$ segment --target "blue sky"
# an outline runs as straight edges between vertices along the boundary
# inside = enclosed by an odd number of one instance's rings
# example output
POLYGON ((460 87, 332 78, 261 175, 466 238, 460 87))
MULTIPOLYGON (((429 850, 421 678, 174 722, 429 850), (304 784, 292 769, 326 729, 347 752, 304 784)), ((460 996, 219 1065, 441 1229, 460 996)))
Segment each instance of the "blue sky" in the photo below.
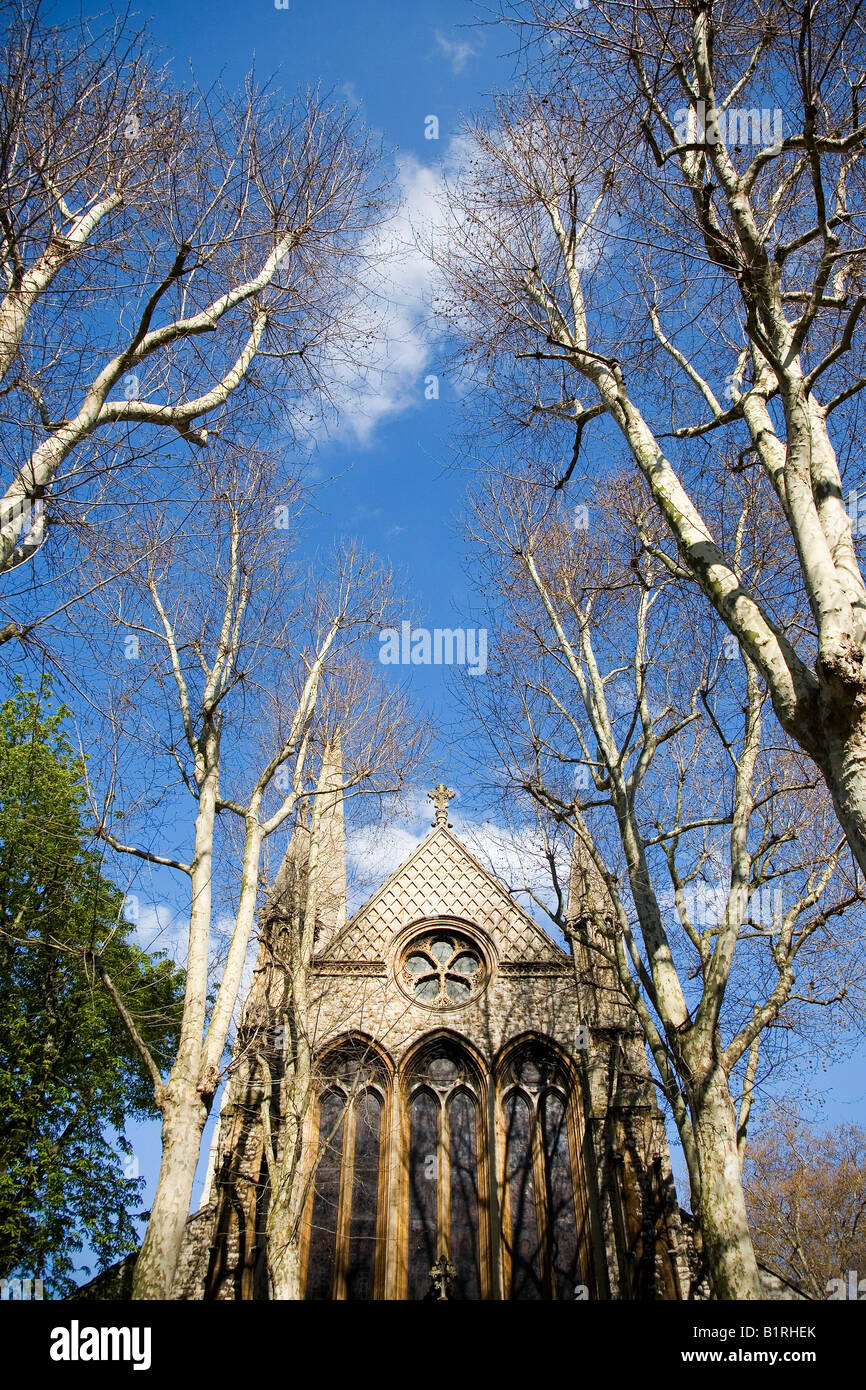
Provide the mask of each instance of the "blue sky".
MULTIPOLYGON (((179 83, 185 83, 190 67, 203 87, 220 78, 229 88, 239 84, 253 64, 261 80, 274 75, 289 96, 298 86, 317 85, 357 106, 366 123, 381 136, 409 211, 423 215, 463 116, 486 106, 490 90, 510 86, 513 78, 513 36, 501 28, 473 23, 480 8, 471 0, 429 0, 424 4, 379 0, 361 6, 345 0, 290 0, 288 9, 277 9, 272 1, 195 3, 191 0, 160 1, 139 8, 179 83), (438 140, 424 138, 433 115, 438 122, 438 140)), ((391 559, 401 576, 406 618, 431 628, 485 625, 464 571, 465 552, 459 522, 467 480, 454 445, 461 422, 459 398, 443 368, 444 343, 430 329, 431 278, 420 257, 407 252, 397 276, 391 373, 364 393, 364 413, 349 413, 335 432, 318 437, 310 458, 319 478, 339 481, 320 490, 309 543, 326 547, 334 537, 356 535, 375 552, 391 559), (438 399, 425 398, 425 384, 432 373, 438 377, 438 399)), ((430 762, 430 775, 460 786, 461 755, 447 732, 454 714, 445 667, 404 667, 407 683, 445 730, 430 762)), ((828 1071, 818 1071, 814 1084, 824 1105, 820 1116, 828 1123, 851 1119, 866 1124, 866 1085, 862 1055, 836 1059, 828 1071)), ((159 1154, 158 1128, 154 1125, 135 1127, 135 1151, 148 1184, 145 1205, 153 1193, 159 1154)), ((429 820, 420 794, 412 808, 404 849, 424 831, 429 820)), ((61 3, 51 11, 59 18, 78 13, 80 6, 61 3)), ((468 805, 472 801, 472 786, 463 786, 468 805)))
MULTIPOLYGON (((354 104, 391 153, 409 207, 418 210, 437 179, 437 168, 459 130, 460 116, 483 105, 487 90, 510 83, 512 39, 502 29, 472 24, 477 8, 471 0, 426 4, 382 2, 357 6, 344 0, 290 0, 290 9, 278 10, 266 0, 247 5, 180 2, 141 8, 181 81, 188 62, 203 85, 219 76, 229 87, 240 80, 253 64, 262 79, 275 72, 288 93, 298 85, 317 84, 354 104), (438 119, 439 140, 424 138, 431 114, 438 119)), ((467 591, 457 522, 465 486, 453 448, 456 400, 433 343, 428 341, 429 270, 412 257, 401 278, 403 312, 395 323, 394 372, 365 400, 366 414, 347 419, 337 439, 319 438, 315 461, 323 476, 339 474, 339 486, 324 490, 316 502, 324 511, 313 537, 325 544, 332 535, 357 535, 379 554, 389 557, 404 577, 408 618, 447 628, 467 612, 467 591), (425 378, 434 372, 439 378, 439 399, 425 399, 425 378)), ((443 670, 413 668, 412 682, 437 714, 445 715, 443 670)))

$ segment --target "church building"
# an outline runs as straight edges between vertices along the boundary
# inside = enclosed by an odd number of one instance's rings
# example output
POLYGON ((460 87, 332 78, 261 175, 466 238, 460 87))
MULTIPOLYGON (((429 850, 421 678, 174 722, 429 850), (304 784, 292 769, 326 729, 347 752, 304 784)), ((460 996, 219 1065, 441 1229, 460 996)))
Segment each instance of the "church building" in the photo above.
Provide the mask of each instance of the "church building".
MULTIPOLYGON (((674 1300, 689 1297, 687 1249, 665 1135, 637 1021, 604 954, 597 913, 587 918, 587 872, 573 867, 569 911, 574 949, 563 950, 459 840, 447 818, 451 792, 441 784, 430 793, 436 816, 426 839, 347 921, 343 807, 335 797, 323 823, 321 872, 328 891, 319 896, 313 953, 305 975, 314 1067, 300 1147, 304 1192, 300 1239, 300 1297, 312 1300, 674 1300)), ((173 1296, 186 1299, 268 1299, 266 1227, 270 1196, 269 1135, 279 1136, 280 1063, 286 1049, 284 1004, 292 961, 280 953, 278 913, 262 914, 259 953, 214 1139, 205 1205, 191 1219, 173 1296), (271 1086, 264 1105, 255 1039, 269 1038, 271 1086)))

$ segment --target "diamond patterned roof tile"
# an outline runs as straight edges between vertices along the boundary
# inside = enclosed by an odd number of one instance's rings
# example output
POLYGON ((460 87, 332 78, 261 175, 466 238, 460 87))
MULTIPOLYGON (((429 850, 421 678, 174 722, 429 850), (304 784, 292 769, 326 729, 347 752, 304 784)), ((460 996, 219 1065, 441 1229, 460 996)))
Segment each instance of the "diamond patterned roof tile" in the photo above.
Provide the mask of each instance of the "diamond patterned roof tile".
POLYGON ((454 916, 470 921, 489 934, 503 959, 564 962, 568 958, 498 882, 444 826, 437 826, 403 865, 398 868, 323 951, 321 959, 382 959, 396 933, 412 922, 425 917, 454 916))

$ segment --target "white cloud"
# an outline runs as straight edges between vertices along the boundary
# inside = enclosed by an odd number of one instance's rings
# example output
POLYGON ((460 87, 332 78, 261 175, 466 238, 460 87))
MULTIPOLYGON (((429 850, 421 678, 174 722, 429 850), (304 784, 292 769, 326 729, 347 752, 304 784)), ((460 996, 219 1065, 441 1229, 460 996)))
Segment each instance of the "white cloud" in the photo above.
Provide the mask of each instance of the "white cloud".
POLYGON ((452 40, 443 35, 441 31, 435 29, 434 36, 438 50, 450 63, 452 72, 456 75, 462 72, 469 58, 475 56, 478 50, 471 44, 463 40, 452 40))
MULTIPOLYGON (((164 952, 181 968, 185 966, 188 950, 189 928, 189 914, 163 902, 144 902, 133 893, 126 896, 125 915, 134 925, 138 943, 143 950, 164 952)), ((211 968, 221 972, 221 965, 235 926, 234 914, 223 912, 214 914, 211 925, 211 968)), ((245 997, 245 985, 241 991, 245 997)), ((249 974, 251 967, 246 967, 249 974)))
POLYGON ((349 831, 347 838, 347 864, 350 880, 356 883, 354 899, 349 905, 350 912, 356 911, 401 864, 406 861, 430 831, 432 820, 432 804, 422 791, 412 791, 400 799, 393 823, 384 828, 380 824, 349 831))
POLYGON ((189 916, 165 903, 143 903, 134 893, 126 896, 125 912, 128 919, 134 923, 139 944, 143 950, 164 952, 180 966, 185 962, 188 946, 189 916))
MULTIPOLYGON (((414 405, 424 406, 425 375, 429 373, 437 344, 444 336, 444 328, 435 322, 432 300, 441 282, 428 250, 447 234, 443 171, 455 169, 465 157, 465 142, 457 137, 448 143, 439 162, 426 164, 410 153, 396 158, 397 201, 391 216, 368 237, 363 251, 367 260, 362 283, 355 287, 353 303, 339 333, 352 350, 331 373, 331 411, 327 424, 329 436, 368 445, 380 423, 414 405)), ((295 421, 302 431, 306 425, 303 418, 295 421)))

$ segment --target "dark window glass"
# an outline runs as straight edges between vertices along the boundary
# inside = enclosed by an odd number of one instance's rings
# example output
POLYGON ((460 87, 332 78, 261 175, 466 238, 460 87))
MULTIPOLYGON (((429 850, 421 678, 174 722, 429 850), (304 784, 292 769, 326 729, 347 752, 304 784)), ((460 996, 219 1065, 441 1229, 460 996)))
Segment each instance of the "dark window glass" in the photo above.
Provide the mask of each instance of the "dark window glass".
POLYGON ((456 1272, 449 1296, 455 1299, 479 1300, 481 1296, 478 1205, 477 1107, 470 1094, 461 1091, 454 1095, 449 1105, 450 1171, 450 1260, 456 1272))
POLYGON ((468 952, 463 952, 457 956, 450 967, 451 970, 462 975, 470 976, 474 975, 479 968, 480 963, 474 955, 468 952))
POLYGON ((468 981, 447 976, 446 979, 446 995, 449 1000, 456 1002, 469 998, 471 991, 471 987, 468 981))
POLYGON ((454 944, 449 938, 438 938, 432 943, 431 952, 437 962, 442 965, 446 964, 450 959, 454 953, 454 944))
POLYGON ((377 1219, 382 1108, 380 1097, 374 1091, 365 1091, 355 1102, 355 1133, 352 1198, 346 1280, 346 1298, 352 1300, 368 1300, 374 1297, 377 1244, 377 1219))
POLYGON ((540 1300, 544 1297, 540 1273, 537 1207, 532 1158, 531 1113, 527 1100, 518 1093, 512 1093, 505 1102, 506 1136, 506 1184, 508 1196, 511 1231, 511 1284, 509 1296, 512 1300, 540 1300))
POLYGON ((331 1300, 335 1265, 341 1164, 345 1122, 343 1094, 332 1089, 325 1093, 320 1102, 319 1123, 320 1160, 316 1171, 306 1286, 306 1299, 331 1300))
POLYGON ((408 1293, 408 1299, 424 1299, 431 1288, 430 1271, 437 1257, 439 1143, 439 1103, 429 1091, 421 1090, 413 1097, 410 1112, 408 1293))
POLYGON ((580 1282, 578 1256, 578 1238, 574 1201, 574 1191, 565 1106, 561 1096, 549 1090, 541 1101, 541 1117, 547 1186, 551 1267, 554 1294, 557 1299, 570 1299, 574 1297, 574 1285, 580 1282))

